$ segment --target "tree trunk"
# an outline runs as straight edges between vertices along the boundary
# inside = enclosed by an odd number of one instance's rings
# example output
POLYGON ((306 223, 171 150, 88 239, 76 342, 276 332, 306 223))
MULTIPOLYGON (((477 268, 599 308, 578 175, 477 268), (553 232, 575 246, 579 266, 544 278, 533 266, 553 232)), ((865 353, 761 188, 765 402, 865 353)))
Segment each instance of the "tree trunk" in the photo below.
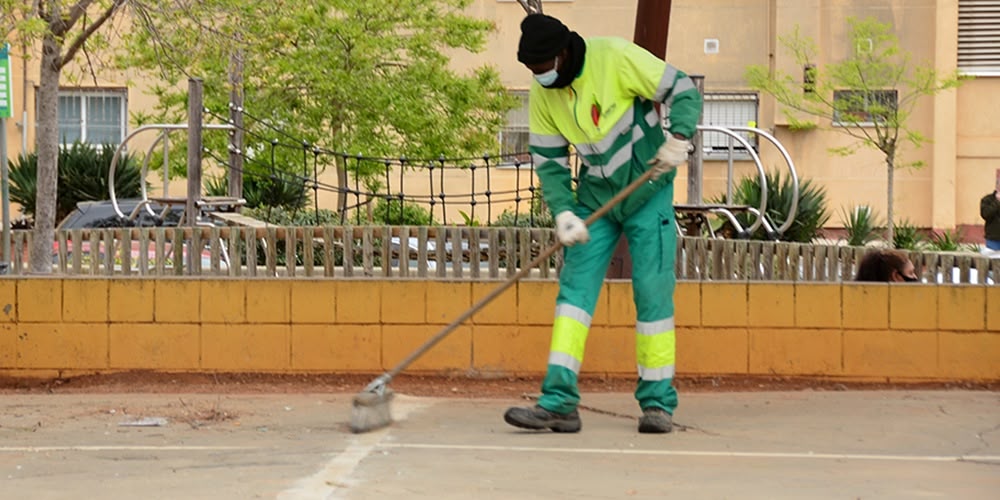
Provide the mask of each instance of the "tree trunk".
POLYGON ((887 230, 886 235, 887 241, 890 246, 894 247, 894 155, 888 155, 886 158, 887 174, 887 230))
POLYGON ((58 159, 59 147, 58 112, 58 97, 61 68, 61 46, 53 34, 47 34, 43 39, 40 65, 39 86, 37 97, 38 106, 36 148, 38 156, 37 175, 37 188, 33 238, 30 254, 30 272, 40 274, 50 274, 52 270, 52 257, 57 199, 58 159))

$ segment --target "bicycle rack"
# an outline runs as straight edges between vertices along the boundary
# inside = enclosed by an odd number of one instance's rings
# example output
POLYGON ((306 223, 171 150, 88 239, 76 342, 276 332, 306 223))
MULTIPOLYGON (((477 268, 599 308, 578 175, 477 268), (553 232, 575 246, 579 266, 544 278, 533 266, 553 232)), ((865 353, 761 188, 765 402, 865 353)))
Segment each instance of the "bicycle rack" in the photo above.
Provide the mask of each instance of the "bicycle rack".
MULTIPOLYGON (((799 182, 794 163, 784 146, 770 132, 754 127, 734 126, 726 127, 707 125, 700 125, 697 130, 703 134, 707 132, 721 133, 729 137, 729 145, 726 204, 706 204, 700 200, 693 204, 675 205, 675 211, 680 213, 695 214, 703 218, 706 213, 725 217, 736 231, 736 238, 747 239, 762 226, 770 239, 778 239, 794 222, 798 207, 799 182), (746 132, 756 134, 775 145, 785 161, 792 179, 793 195, 788 217, 776 229, 767 216, 767 183, 766 172, 759 155, 747 140, 736 132, 746 132), (743 146, 753 161, 758 173, 761 187, 761 198, 759 208, 745 205, 735 205, 732 200, 734 140, 743 146), (750 227, 744 228, 735 215, 736 212, 746 212, 756 217, 750 227)), ((706 224, 710 238, 718 238, 710 224, 706 224)), ((681 232, 679 224, 677 231, 681 232)))
MULTIPOLYGON (((766 173, 758 154, 747 140, 730 129, 725 127, 706 125, 701 125, 697 127, 700 133, 711 132, 722 133, 739 142, 751 156, 760 176, 760 184, 762 189, 760 205, 757 218, 749 228, 743 229, 737 222, 736 226, 738 238, 747 238, 761 226, 762 222, 761 214, 766 214, 767 198, 767 184, 766 173)), ((694 204, 675 205, 675 212, 700 214, 709 213, 713 210, 724 214, 728 213, 727 217, 732 216, 730 220, 735 222, 735 218, 732 213, 734 211, 747 211, 747 206, 727 204, 706 204, 699 200, 694 204)), ((731 186, 732 181, 731 174, 726 182, 731 186)))

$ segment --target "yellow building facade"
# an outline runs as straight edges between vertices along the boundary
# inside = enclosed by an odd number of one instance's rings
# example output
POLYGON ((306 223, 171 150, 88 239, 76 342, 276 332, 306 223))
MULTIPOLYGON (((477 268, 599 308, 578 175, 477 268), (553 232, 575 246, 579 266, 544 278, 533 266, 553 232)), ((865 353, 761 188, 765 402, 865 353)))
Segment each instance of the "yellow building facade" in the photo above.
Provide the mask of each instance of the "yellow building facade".
MULTIPOLYGON (((742 126, 750 122, 773 133, 788 149, 801 177, 826 188, 832 216, 828 226, 841 226, 840 209, 868 203, 884 216, 886 203, 886 173, 880 154, 865 150, 845 158, 828 151, 854 141, 833 127, 831 117, 812 130, 793 130, 771 97, 750 92, 743 77, 748 65, 766 65, 799 76, 803 71, 777 41, 798 26, 802 34, 817 41, 820 65, 841 60, 852 48, 847 36, 848 17, 872 17, 891 26, 915 64, 928 65, 945 74, 957 69, 972 77, 958 89, 920 98, 909 125, 931 139, 920 150, 903 149, 900 162, 924 162, 923 168, 897 171, 895 190, 897 220, 907 219, 919 226, 940 229, 965 228, 967 239, 981 238, 979 199, 993 189, 1000 162, 1000 123, 994 117, 1000 115, 1000 35, 985 38, 985 54, 978 64, 968 56, 960 67, 958 53, 969 50, 970 18, 992 30, 1000 30, 1000 0, 673 0, 666 59, 690 74, 703 75, 707 94, 705 124, 742 126)), ((452 61, 459 71, 489 63, 498 69, 507 88, 522 92, 530 85, 531 74, 515 60, 523 8, 514 0, 475 0, 468 9, 469 15, 493 21, 496 27, 483 54, 456 53, 452 61)), ((613 35, 632 39, 635 22, 636 1, 578 0, 545 0, 544 11, 559 18, 584 37, 613 35)), ((155 105, 138 74, 104 75, 97 81, 64 82, 68 104, 77 96, 82 109, 90 97, 109 96, 123 98, 122 134, 135 126, 127 117, 155 105)), ((13 60, 14 114, 6 133, 13 157, 25 146, 34 148, 34 91, 38 76, 37 63, 29 61, 26 73, 15 47, 13 60)), ((727 165, 723 148, 716 147, 705 161, 703 193, 706 200, 725 192, 727 165)), ((509 169, 496 171, 488 189, 484 175, 477 178, 474 191, 503 190, 528 181, 509 169)), ((762 141, 759 154, 768 170, 784 165, 776 150, 762 141)), ((407 173, 407 193, 430 190, 426 174, 407 173)), ((506 138, 524 132, 526 114, 521 110, 512 111, 506 138)), ((469 192, 469 178, 457 173, 445 181, 450 192, 469 192)), ((677 180, 677 202, 686 202, 686 174, 683 167, 677 180)), ((754 172, 753 164, 737 154, 736 177, 754 172)), ((457 211, 470 209, 456 202, 449 207, 448 223, 462 222, 457 211)), ((334 208, 335 193, 319 193, 320 207, 334 208)), ((90 116, 115 106, 94 100, 90 116)), ((183 179, 170 186, 172 196, 184 193, 183 179)), ((135 149, 144 151, 154 136, 138 139, 135 149)), ((335 172, 322 173, 321 182, 336 184, 335 172)), ((65 113, 67 121, 81 119, 80 113, 65 113)), ((486 222, 486 213, 480 204, 476 217, 486 222)), ((504 206, 492 209, 494 219, 504 206)), ((709 147, 720 143, 706 138, 709 147)))

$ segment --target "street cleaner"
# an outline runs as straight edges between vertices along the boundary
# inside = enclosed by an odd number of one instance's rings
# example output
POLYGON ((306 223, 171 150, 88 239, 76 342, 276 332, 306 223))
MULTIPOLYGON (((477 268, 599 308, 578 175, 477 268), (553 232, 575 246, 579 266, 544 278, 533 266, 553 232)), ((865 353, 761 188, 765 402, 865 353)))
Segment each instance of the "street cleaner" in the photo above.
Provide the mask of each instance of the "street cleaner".
POLYGON ((509 408, 503 417, 507 423, 520 428, 576 433, 580 430, 578 377, 591 320, 610 260, 623 232, 627 239, 633 264, 632 285, 637 314, 636 341, 638 380, 635 395, 642 413, 637 430, 642 433, 666 433, 672 431, 672 416, 679 401, 672 383, 675 372, 674 270, 677 239, 673 206, 675 168, 686 161, 702 108, 702 99, 690 77, 632 42, 610 37, 584 39, 554 17, 533 13, 522 20, 518 58, 535 76, 529 94, 530 122, 530 150, 542 187, 543 197, 555 218, 557 238, 566 246, 546 374, 537 406, 509 408), (583 220, 649 169, 655 170, 653 179, 588 228, 583 220), (582 162, 575 191, 569 157, 571 144, 582 162), (654 102, 669 107, 668 135, 664 133, 654 102))

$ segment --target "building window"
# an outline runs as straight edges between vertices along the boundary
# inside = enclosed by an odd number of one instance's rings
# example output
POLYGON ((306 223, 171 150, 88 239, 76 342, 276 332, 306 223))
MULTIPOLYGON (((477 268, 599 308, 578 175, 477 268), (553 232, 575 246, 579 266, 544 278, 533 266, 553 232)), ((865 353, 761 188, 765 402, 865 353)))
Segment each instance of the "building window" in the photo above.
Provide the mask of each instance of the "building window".
POLYGON ((60 91, 58 102, 59 139, 61 144, 71 144, 78 141, 84 143, 98 145, 105 144, 118 145, 124 140, 126 129, 127 105, 127 91, 123 89, 99 89, 89 90, 65 89, 60 91))
POLYGON ((895 115, 899 93, 895 90, 839 90, 834 92, 834 99, 833 104, 834 110, 833 123, 838 126, 872 126, 876 123, 885 123, 887 117, 895 115))
POLYGON ((957 64, 960 71, 966 74, 978 76, 1000 76, 1000 0, 958 0, 958 45, 957 64))
MULTIPOLYGON (((756 127, 758 116, 758 107, 759 101, 757 93, 737 92, 706 92, 704 96, 702 124, 720 127, 756 127)), ((728 159, 731 139, 734 159, 750 159, 750 155, 742 144, 729 136, 718 132, 707 132, 702 134, 704 158, 709 159, 728 159)), ((758 135, 745 132, 737 132, 737 134, 747 140, 754 150, 758 151, 758 135)))
POLYGON ((499 134, 500 149, 502 157, 501 162, 505 164, 513 164, 517 159, 523 164, 530 163, 529 144, 529 121, 528 90, 515 90, 509 92, 520 100, 520 106, 510 110, 507 114, 507 123, 499 134))

